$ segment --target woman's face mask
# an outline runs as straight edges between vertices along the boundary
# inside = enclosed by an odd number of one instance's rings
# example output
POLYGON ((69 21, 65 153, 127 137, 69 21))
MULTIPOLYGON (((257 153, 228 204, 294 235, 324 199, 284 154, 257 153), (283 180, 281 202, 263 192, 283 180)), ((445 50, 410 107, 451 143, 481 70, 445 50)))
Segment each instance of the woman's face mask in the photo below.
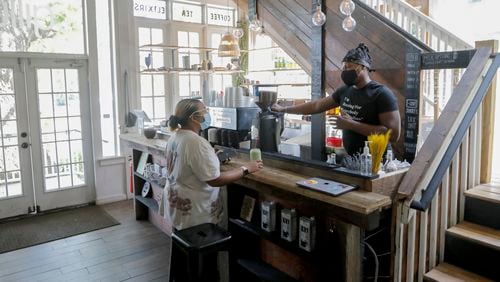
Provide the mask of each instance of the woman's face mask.
POLYGON ((211 121, 211 117, 208 111, 207 112, 205 108, 194 113, 193 112, 194 116, 200 116, 196 113, 203 111, 204 111, 203 118, 203 119, 200 123, 201 130, 204 130, 210 127, 211 121))

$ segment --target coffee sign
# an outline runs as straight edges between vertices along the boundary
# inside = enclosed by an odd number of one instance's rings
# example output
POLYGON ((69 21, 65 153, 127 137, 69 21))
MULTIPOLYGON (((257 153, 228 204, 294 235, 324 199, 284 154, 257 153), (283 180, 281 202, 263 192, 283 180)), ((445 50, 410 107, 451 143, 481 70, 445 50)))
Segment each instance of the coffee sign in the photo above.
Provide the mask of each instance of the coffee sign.
POLYGON ((231 9, 231 10, 219 8, 211 7, 207 7, 207 23, 211 25, 230 26, 234 26, 234 15, 235 11, 231 9))
POLYGON ((172 5, 172 19, 176 21, 179 21, 195 23, 202 23, 202 8, 200 5, 184 3, 182 2, 173 2, 172 5))
POLYGON ((143 17, 153 19, 160 19, 167 20, 167 5, 166 1, 156 0, 134 0, 133 8, 133 12, 134 16, 139 17, 143 17))

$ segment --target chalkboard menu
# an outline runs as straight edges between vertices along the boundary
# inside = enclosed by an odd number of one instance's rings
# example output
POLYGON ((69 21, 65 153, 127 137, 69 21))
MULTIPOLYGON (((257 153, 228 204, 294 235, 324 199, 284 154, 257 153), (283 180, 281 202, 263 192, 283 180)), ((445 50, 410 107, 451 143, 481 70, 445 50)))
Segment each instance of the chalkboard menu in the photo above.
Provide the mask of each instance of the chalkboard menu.
POLYGON ((252 21, 257 12, 257 8, 256 3, 257 0, 248 0, 248 13, 249 21, 252 21))
POLYGON ((419 111, 420 97, 419 93, 420 83, 420 73, 421 51, 411 44, 407 43, 406 50, 405 64, 406 68, 405 81, 405 111, 404 134, 404 158, 411 163, 414 159, 416 152, 416 148, 418 137, 419 111))
POLYGON ((421 69, 445 69, 462 68, 466 68, 474 55, 476 50, 466 50, 462 51, 440 52, 426 53, 422 54, 421 69))

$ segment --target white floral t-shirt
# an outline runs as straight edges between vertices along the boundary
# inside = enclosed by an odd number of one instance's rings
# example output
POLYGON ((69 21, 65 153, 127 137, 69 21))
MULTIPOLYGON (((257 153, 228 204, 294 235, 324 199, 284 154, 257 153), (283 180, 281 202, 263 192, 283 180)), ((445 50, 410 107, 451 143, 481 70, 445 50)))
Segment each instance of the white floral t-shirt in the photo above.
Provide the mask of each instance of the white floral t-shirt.
POLYGON ((164 217, 172 223, 173 227, 178 230, 205 223, 219 223, 222 213, 222 201, 219 196, 219 187, 212 187, 205 182, 213 180, 220 176, 220 166, 219 161, 214 151, 209 142, 192 131, 179 129, 175 134, 170 137, 167 143, 166 152, 168 179, 165 193, 166 199, 164 199, 165 208, 164 217))

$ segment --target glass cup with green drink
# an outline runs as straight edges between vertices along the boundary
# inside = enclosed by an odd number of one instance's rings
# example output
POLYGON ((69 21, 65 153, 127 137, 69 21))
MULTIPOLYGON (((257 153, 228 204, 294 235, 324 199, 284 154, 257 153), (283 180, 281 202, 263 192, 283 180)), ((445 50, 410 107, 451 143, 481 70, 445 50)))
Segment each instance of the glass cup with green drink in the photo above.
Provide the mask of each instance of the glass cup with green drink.
POLYGON ((250 160, 253 161, 262 161, 261 154, 261 150, 258 148, 252 148, 250 151, 250 160))

